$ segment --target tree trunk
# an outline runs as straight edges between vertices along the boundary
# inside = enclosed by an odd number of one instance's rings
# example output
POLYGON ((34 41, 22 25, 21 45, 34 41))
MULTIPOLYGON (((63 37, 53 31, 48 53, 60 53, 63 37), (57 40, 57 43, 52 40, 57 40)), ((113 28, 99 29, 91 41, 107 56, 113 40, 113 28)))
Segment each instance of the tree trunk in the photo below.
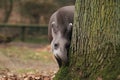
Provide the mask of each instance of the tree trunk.
POLYGON ((9 21, 9 18, 12 12, 13 6, 13 0, 5 0, 5 16, 3 22, 6 23, 9 21))
POLYGON ((60 69, 56 75, 55 80, 120 80, 120 8, 119 3, 120 5, 120 0, 77 0, 76 3, 76 9, 74 17, 74 25, 73 29, 71 45, 69 53, 69 64, 68 66, 64 66, 60 69))

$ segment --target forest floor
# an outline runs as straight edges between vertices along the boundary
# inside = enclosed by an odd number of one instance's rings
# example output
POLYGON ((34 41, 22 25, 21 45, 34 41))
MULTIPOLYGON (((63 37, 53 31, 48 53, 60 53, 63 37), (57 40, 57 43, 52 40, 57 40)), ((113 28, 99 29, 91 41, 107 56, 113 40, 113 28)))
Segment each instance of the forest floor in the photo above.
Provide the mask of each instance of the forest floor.
POLYGON ((52 80, 52 78, 56 75, 54 74, 58 71, 58 67, 56 62, 55 61, 52 53, 50 53, 50 46, 47 44, 36 44, 20 42, 11 42, 13 43, 5 44, 0 44, 0 80, 52 80))

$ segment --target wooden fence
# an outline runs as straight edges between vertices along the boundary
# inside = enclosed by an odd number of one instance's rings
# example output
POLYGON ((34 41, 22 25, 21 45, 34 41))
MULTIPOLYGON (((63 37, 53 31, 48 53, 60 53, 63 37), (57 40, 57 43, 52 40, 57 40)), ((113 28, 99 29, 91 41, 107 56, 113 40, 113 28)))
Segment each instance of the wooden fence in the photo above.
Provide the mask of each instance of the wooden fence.
POLYGON ((48 31, 47 25, 42 25, 30 24, 32 25, 24 24, 0 24, 0 32, 2 29, 5 33, 6 31, 3 30, 7 28, 10 32, 16 32, 18 34, 19 34, 20 39, 23 41, 25 41, 25 40, 27 36, 28 35, 32 35, 34 37, 35 36, 39 36, 43 35, 47 36, 47 29, 48 31), (15 31, 15 30, 16 30, 17 31, 15 31))

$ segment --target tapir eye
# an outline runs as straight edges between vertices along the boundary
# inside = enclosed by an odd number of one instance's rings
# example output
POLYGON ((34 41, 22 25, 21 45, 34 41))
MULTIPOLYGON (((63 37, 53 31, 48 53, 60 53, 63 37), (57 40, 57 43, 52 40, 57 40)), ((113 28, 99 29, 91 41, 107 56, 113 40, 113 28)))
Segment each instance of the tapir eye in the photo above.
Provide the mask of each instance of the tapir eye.
POLYGON ((69 49, 70 45, 70 43, 66 43, 65 48, 68 49, 69 49))

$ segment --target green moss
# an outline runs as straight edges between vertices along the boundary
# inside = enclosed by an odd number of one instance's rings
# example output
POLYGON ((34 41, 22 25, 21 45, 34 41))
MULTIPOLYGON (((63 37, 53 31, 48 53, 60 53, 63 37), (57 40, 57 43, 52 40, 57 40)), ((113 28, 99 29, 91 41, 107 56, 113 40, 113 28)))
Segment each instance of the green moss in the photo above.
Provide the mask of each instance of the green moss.
POLYGON ((120 74, 120 46, 116 48, 117 53, 115 54, 118 54, 114 57, 113 61, 110 62, 113 64, 106 66, 106 67, 101 73, 103 77, 103 80, 116 80, 117 78, 120 74))
POLYGON ((68 75, 69 73, 69 68, 66 66, 64 66, 60 68, 58 72, 55 76, 54 80, 71 80, 70 76, 68 75), (61 76, 62 76, 62 77, 61 78, 61 76))

